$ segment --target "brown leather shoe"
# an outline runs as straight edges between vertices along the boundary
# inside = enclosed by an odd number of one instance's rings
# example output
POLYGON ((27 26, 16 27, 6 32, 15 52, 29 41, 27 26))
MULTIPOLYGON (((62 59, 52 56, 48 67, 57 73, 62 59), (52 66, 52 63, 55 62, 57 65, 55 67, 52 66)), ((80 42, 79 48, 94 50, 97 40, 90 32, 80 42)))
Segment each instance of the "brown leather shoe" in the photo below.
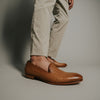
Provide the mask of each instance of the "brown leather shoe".
POLYGON ((54 64, 57 66, 55 67, 66 67, 68 65, 66 63, 62 63, 58 62, 54 59, 51 57, 49 55, 47 59, 54 64), (50 58, 52 60, 49 60, 50 58), (48 59, 48 58, 49 58, 49 59, 48 59))
POLYGON ((37 66, 31 63, 30 59, 29 61, 27 61, 25 68, 25 77, 33 79, 35 78, 47 83, 57 85, 64 85, 75 84, 80 83, 83 79, 83 77, 79 74, 77 73, 65 72, 59 69, 52 63, 51 62, 48 68, 48 72, 37 66))

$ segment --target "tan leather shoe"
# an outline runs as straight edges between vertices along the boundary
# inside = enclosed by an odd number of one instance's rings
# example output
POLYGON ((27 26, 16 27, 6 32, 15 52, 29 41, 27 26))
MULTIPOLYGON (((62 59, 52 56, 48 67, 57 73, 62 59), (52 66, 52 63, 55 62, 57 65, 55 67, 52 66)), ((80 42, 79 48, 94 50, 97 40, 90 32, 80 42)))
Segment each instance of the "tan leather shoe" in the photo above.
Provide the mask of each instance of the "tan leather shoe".
POLYGON ((64 85, 75 84, 80 83, 83 79, 82 75, 81 75, 77 73, 65 72, 59 69, 52 63, 51 62, 48 68, 48 72, 37 66, 32 64, 30 60, 28 61, 27 62, 25 66, 25 77, 33 79, 35 78, 47 83, 57 85, 64 85))
POLYGON ((56 67, 66 67, 67 65, 66 63, 61 63, 56 61, 55 59, 53 59, 52 57, 48 56, 48 58, 47 58, 50 62, 54 63, 56 65, 56 67), (49 58, 49 59, 48 58, 49 58))

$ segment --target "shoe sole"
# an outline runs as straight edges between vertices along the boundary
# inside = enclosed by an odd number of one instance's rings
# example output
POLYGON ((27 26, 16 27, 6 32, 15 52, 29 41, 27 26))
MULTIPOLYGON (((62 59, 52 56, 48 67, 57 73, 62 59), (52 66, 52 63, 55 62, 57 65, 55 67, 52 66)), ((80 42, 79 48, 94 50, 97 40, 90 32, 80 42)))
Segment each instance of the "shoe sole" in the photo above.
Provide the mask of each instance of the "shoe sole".
POLYGON ((54 82, 50 82, 44 81, 40 79, 35 77, 35 76, 27 74, 23 75, 27 78, 31 79, 35 79, 35 78, 43 82, 54 85, 73 85, 78 84, 82 81, 69 82, 57 82, 59 83, 54 82))

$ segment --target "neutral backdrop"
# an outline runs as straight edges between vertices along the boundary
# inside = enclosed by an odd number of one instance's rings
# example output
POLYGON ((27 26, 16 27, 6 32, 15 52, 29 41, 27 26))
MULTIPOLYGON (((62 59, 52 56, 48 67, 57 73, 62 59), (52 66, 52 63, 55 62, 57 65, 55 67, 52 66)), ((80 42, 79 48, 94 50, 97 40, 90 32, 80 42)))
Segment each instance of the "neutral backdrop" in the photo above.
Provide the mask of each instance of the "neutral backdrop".
POLYGON ((100 81, 100 0, 74 0, 74 6, 72 10, 68 11, 69 17, 69 22, 64 35, 56 60, 67 63, 69 66, 61 70, 72 71, 81 73, 84 77, 84 81, 80 84, 79 85, 63 86, 55 86, 34 80, 30 80, 23 77, 24 69, 25 62, 29 59, 30 55, 30 27, 32 18, 33 10, 33 0, 0 0, 0 100, 27 100, 27 99, 31 100, 35 99, 38 100, 45 100, 49 99, 66 100, 64 99, 73 100, 100 100, 100 94, 99 96, 100 89, 100 85, 99 87, 100 81))

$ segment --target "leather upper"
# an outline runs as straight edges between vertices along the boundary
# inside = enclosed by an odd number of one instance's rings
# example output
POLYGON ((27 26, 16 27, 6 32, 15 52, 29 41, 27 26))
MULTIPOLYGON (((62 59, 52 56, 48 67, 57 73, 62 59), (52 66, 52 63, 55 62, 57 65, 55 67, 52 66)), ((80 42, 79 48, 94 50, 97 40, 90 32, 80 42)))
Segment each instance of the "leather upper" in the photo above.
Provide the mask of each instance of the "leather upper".
POLYGON ((82 75, 81 75, 77 73, 69 72, 65 72, 56 67, 53 63, 50 63, 49 67, 48 68, 48 72, 37 66, 32 64, 31 61, 27 61, 25 68, 25 73, 31 75, 35 76, 35 77, 40 79, 44 81, 51 82, 59 83, 60 82, 69 82, 82 81, 83 79, 82 75))

